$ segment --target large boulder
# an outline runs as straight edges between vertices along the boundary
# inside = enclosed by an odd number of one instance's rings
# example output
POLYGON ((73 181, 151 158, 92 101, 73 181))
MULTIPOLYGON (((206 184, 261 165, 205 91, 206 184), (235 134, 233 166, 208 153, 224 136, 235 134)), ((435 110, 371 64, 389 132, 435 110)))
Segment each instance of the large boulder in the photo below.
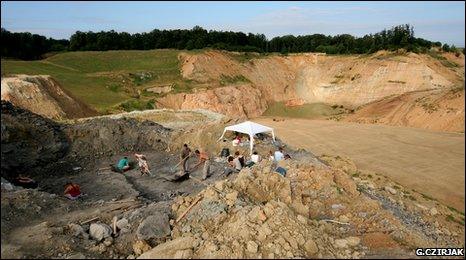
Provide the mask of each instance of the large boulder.
POLYGON ((92 238, 97 241, 100 241, 106 238, 111 236, 112 232, 112 231, 111 227, 105 224, 101 223, 91 223, 89 233, 91 237, 92 238))
POLYGON ((168 215, 161 213, 156 213, 153 215, 149 216, 145 219, 142 222, 139 226, 137 230, 137 235, 138 239, 143 240, 156 239, 163 238, 169 235, 171 231, 170 228, 169 219, 168 215))

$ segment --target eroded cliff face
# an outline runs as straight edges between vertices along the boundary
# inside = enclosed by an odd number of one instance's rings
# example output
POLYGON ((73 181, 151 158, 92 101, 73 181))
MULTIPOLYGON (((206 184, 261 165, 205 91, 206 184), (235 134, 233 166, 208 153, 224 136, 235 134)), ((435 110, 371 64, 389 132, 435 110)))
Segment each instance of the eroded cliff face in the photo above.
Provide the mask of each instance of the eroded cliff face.
POLYGON ((52 77, 45 75, 37 75, 33 76, 23 75, 18 75, 14 76, 1 78, 1 99, 10 102, 15 105, 51 119, 64 119, 86 117, 96 115, 98 113, 79 100, 74 97, 57 83, 52 77))
POLYGON ((209 82, 213 84, 225 76, 232 78, 241 76, 250 81, 252 86, 260 90, 267 102, 284 101, 300 98, 307 103, 321 102, 356 107, 392 95, 398 95, 408 92, 420 90, 448 88, 461 83, 465 76, 460 63, 456 68, 447 68, 439 61, 429 56, 410 53, 395 53, 380 52, 374 55, 330 56, 319 54, 305 54, 282 56, 258 57, 245 62, 238 61, 230 53, 215 51, 209 51, 201 54, 191 55, 184 54, 180 56, 183 77, 205 83, 209 82))
POLYGON ((412 91, 449 88, 455 85, 455 77, 448 71, 444 73, 435 70, 435 66, 429 66, 429 61, 427 57, 414 54, 409 54, 405 56, 399 56, 392 58, 387 58, 382 55, 375 56, 367 58, 349 57, 323 57, 317 65, 313 66, 306 66, 300 73, 299 82, 295 85, 295 89, 299 95, 308 102, 321 102, 344 105, 350 107, 354 107, 374 101, 392 95, 398 95, 412 91))
POLYGON ((253 87, 249 84, 243 84, 241 85, 220 87, 196 93, 189 94, 185 93, 172 94, 158 100, 158 106, 163 107, 167 107, 177 109, 197 109, 199 108, 206 109, 229 116, 236 117, 242 117, 247 118, 260 116, 267 108, 266 100, 259 89, 253 87))
POLYGON ((267 108, 267 104, 275 102, 284 102, 288 105, 301 105, 305 103, 323 103, 341 105, 355 109, 365 104, 415 91, 447 90, 464 84, 464 55, 458 57, 446 54, 437 58, 424 54, 382 51, 371 55, 343 55, 333 56, 317 53, 310 53, 282 56, 278 55, 262 56, 257 55, 243 56, 236 53, 220 51, 207 51, 194 55, 183 53, 179 55, 182 76, 196 83, 209 86, 208 90, 202 90, 189 94, 170 94, 158 100, 160 107, 184 109, 202 108, 236 117, 253 117, 261 115, 267 108))

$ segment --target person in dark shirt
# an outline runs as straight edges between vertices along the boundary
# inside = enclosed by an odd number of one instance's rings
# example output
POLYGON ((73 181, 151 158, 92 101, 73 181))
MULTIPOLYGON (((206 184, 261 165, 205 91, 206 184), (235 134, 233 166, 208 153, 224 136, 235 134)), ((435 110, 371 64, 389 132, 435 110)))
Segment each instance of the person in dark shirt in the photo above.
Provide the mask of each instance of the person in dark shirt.
POLYGON ((186 143, 185 145, 184 143, 183 148, 181 154, 181 161, 182 169, 184 173, 189 173, 188 167, 187 166, 187 162, 189 158, 191 155, 191 150, 186 143))

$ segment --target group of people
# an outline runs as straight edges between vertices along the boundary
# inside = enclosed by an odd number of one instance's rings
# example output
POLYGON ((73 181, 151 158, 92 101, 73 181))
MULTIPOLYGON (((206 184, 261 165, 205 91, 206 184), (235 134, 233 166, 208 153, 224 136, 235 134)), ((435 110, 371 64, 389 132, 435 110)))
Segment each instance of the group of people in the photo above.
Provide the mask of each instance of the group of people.
MULTIPOLYGON (((209 176, 210 172, 210 166, 211 164, 209 154, 205 151, 195 150, 193 154, 187 144, 184 144, 181 153, 181 159, 179 163, 181 170, 183 176, 187 174, 198 167, 202 164, 204 165, 203 170, 203 179, 205 179, 209 176), (188 159, 194 156, 198 158, 198 162, 189 170, 188 163, 188 159)), ((146 156, 142 154, 135 153, 134 156, 137 161, 141 176, 146 175, 153 176, 150 170, 147 160, 146 156)), ((128 156, 121 158, 116 165, 109 165, 113 171, 122 173, 132 169, 129 161, 128 156)))
POLYGON ((210 175, 210 171, 211 161, 209 154, 205 151, 201 151, 196 149, 192 155, 192 150, 189 148, 187 144, 184 144, 181 153, 181 169, 184 175, 189 176, 190 172, 198 167, 203 164, 202 177, 203 180, 207 179, 210 175), (188 163, 188 159, 193 156, 197 157, 198 160, 196 164, 190 169, 189 170, 188 163))
MULTIPOLYGON (((232 173, 236 173, 240 172, 242 168, 247 167, 251 167, 254 165, 259 163, 262 159, 262 157, 255 150, 252 154, 249 160, 246 163, 243 155, 241 155, 239 151, 236 151, 234 156, 228 156, 227 161, 228 165, 225 168, 224 172, 227 176, 232 173)), ((284 161, 292 158, 288 154, 284 154, 282 146, 276 152, 269 151, 269 160, 275 163, 277 167, 276 167, 275 171, 285 177, 286 171, 284 161)))
MULTIPOLYGON (((149 168, 149 166, 147 162, 146 156, 142 154, 135 153, 134 156, 137 160, 139 169, 141 173, 141 176, 145 174, 151 176, 153 176, 149 168)), ((116 166, 112 165, 110 165, 112 169, 114 171, 122 173, 131 169, 131 164, 130 166, 129 160, 127 156, 125 156, 121 159, 120 159, 116 166)))
MULTIPOLYGON (((202 180, 206 179, 210 176, 211 160, 210 156, 205 150, 201 151, 197 149, 193 153, 186 143, 184 144, 180 154, 180 176, 189 177, 190 172, 191 172, 203 164, 202 175, 202 180), (197 158, 197 162, 191 167, 189 167, 188 159, 194 156, 197 158)), ((256 150, 251 155, 250 160, 246 161, 244 156, 238 151, 235 152, 234 156, 230 156, 227 150, 227 162, 228 164, 224 172, 227 176, 233 173, 238 173, 245 167, 250 167, 261 162, 262 158, 256 150)), ((282 161, 292 158, 287 154, 283 154, 283 149, 281 146, 276 152, 269 151, 269 160, 277 164, 275 171, 283 176, 286 174, 286 170, 282 162, 282 161)), ((142 176, 145 175, 153 176, 149 168, 146 156, 142 154, 135 153, 134 156, 136 159, 142 176)), ((74 200, 82 196, 81 194, 79 185, 72 183, 67 183, 65 186, 65 196, 70 199, 74 200)), ((116 166, 111 165, 113 170, 122 173, 131 169, 130 163, 127 156, 120 159, 116 166)), ((235 139, 238 143, 240 142, 239 135, 235 139)), ((222 150, 222 156, 225 156, 225 151, 222 150)))
MULTIPOLYGON (((83 196, 83 195, 80 189, 80 185, 72 182, 67 182, 64 186, 64 196, 71 200, 75 200, 83 196)), ((139 167, 142 175, 146 174, 152 176, 152 173, 150 172, 146 157, 142 154, 135 153, 134 155, 138 162, 139 167)), ((125 156, 121 159, 120 159, 116 166, 111 165, 112 170, 119 172, 124 172, 131 169, 128 158, 129 157, 125 156)))

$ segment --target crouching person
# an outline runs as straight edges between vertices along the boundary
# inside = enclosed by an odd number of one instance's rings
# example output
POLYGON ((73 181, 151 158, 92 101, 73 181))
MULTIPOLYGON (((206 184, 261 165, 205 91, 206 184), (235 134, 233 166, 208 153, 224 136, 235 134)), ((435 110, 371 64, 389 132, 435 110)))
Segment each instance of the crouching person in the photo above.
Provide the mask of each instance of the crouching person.
POLYGON ((82 194, 80 190, 80 186, 78 184, 70 183, 69 182, 64 185, 65 192, 64 190, 64 196, 71 200, 75 200, 82 196, 82 194))
POLYGON ((286 168, 290 167, 289 166, 288 164, 291 158, 287 153, 284 157, 284 160, 278 161, 277 164, 278 167, 275 169, 275 173, 276 172, 282 176, 285 177, 285 176, 287 172, 286 168))
POLYGON ((232 173, 238 173, 241 171, 242 167, 241 163, 238 157, 234 158, 235 157, 231 156, 228 159, 228 165, 225 169, 224 174, 226 174, 228 176, 232 173))

